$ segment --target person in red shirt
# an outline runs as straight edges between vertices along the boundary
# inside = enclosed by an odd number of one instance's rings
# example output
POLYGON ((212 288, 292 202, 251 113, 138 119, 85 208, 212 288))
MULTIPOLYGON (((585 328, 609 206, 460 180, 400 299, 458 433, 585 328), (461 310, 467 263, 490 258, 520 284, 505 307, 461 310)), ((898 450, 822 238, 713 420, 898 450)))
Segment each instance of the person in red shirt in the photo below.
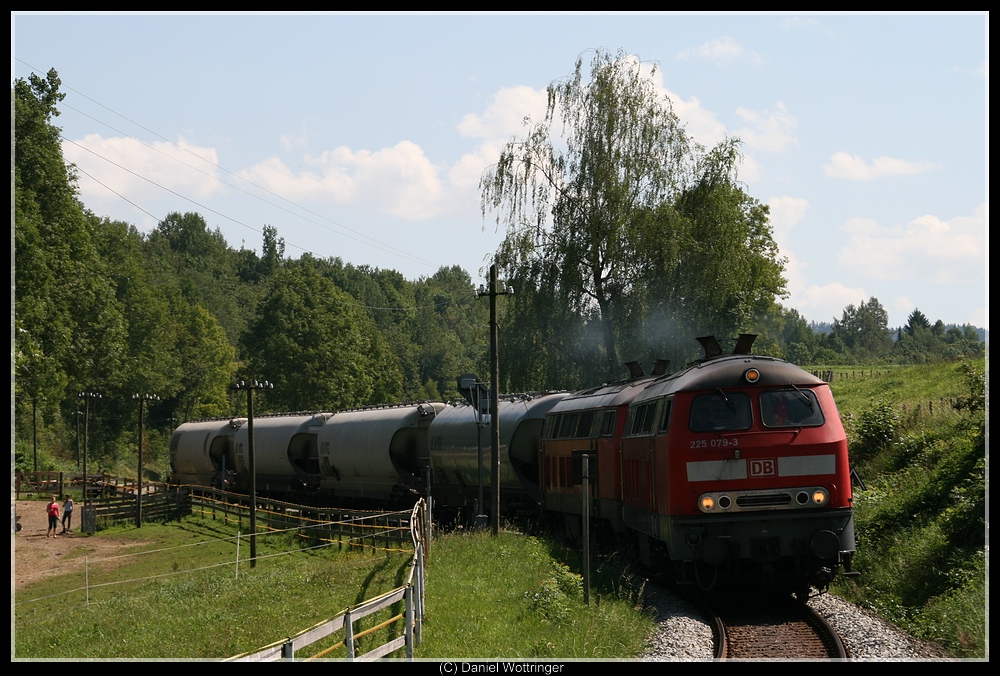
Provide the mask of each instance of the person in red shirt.
POLYGON ((48 521, 48 526, 47 537, 54 537, 57 533, 57 528, 59 524, 59 505, 54 495, 47 507, 48 521))

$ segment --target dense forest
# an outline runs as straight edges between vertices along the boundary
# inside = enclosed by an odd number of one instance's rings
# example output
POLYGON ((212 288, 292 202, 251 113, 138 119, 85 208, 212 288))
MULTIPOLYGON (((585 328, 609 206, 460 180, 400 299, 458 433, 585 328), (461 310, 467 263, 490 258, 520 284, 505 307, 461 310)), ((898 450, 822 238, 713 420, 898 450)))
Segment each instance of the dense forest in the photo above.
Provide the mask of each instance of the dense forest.
MULTIPOLYGON (((72 458, 85 421, 93 460, 108 469, 135 452, 136 395, 153 395, 146 425, 160 446, 171 428, 188 419, 239 414, 246 405, 235 381, 264 378, 275 385, 256 400, 257 411, 329 410, 400 401, 457 399, 456 377, 467 372, 489 377, 489 303, 477 296, 469 273, 456 265, 412 281, 394 271, 354 265, 336 258, 286 257, 279 225, 264 224, 260 251, 233 247, 197 213, 168 213, 150 233, 94 214, 79 200, 74 169, 63 160, 59 127, 60 79, 52 71, 14 82, 13 329, 15 440, 19 468, 31 469, 28 448, 42 444, 47 458, 72 458)), ((707 150, 696 145, 623 59, 599 53, 586 83, 580 62, 574 77, 551 86, 549 117, 524 139, 513 139, 481 183, 484 217, 495 210, 508 235, 493 259, 515 294, 498 303, 501 390, 575 389, 626 375, 623 362, 669 359, 678 367, 699 356, 694 336, 714 334, 730 346, 740 332, 759 333, 755 351, 803 364, 910 363, 983 355, 984 344, 977 328, 932 322, 915 308, 906 326, 891 329, 878 298, 847 308, 827 333, 815 332, 805 318, 778 303, 785 293, 784 262, 777 255, 766 206, 746 194, 736 178, 737 140, 707 150), (570 138, 559 144, 552 137, 554 119, 570 120, 570 138), (605 136, 609 118, 636 132, 605 136)))

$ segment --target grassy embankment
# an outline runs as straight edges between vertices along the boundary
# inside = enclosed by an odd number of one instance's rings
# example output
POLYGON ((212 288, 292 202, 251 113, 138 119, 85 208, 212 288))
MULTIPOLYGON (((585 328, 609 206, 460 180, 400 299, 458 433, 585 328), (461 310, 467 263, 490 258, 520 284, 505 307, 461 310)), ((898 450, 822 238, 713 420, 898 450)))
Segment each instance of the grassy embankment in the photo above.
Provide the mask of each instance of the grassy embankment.
POLYGON ((956 362, 847 371, 839 370, 832 386, 849 437, 852 461, 867 488, 855 487, 857 554, 854 565, 863 575, 837 584, 833 591, 878 613, 916 636, 939 643, 957 657, 986 657, 985 454, 986 437, 984 359, 964 364, 956 362))

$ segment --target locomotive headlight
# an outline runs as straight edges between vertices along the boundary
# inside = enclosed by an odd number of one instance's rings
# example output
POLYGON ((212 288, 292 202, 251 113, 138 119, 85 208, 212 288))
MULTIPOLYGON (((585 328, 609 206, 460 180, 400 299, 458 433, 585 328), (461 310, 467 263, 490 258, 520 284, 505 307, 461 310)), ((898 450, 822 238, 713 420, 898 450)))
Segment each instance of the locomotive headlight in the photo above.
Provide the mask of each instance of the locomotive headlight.
POLYGON ((715 501, 713 497, 708 495, 700 497, 700 506, 701 510, 707 512, 712 510, 715 505, 715 501))
POLYGON ((753 384, 757 382, 760 378, 760 372, 755 368, 750 368, 745 371, 744 376, 745 380, 749 383, 753 384))
POLYGON ((821 506, 827 503, 829 497, 827 491, 823 489, 815 489, 812 493, 812 501, 814 505, 821 506))

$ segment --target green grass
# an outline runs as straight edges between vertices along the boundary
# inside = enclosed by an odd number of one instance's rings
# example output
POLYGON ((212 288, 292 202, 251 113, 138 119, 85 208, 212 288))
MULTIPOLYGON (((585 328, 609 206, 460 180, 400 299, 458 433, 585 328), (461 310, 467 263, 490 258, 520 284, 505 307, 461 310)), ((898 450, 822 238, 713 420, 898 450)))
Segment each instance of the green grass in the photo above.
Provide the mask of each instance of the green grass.
POLYGON ((655 624, 649 613, 643 611, 638 584, 616 560, 593 565, 590 605, 585 605, 581 579, 564 561, 571 560, 578 571, 578 556, 562 549, 557 543, 515 532, 501 532, 497 539, 483 531, 450 535, 434 543, 428 578, 428 612, 423 643, 415 656, 429 658, 625 658, 638 656, 655 624))
MULTIPOLYGON (((405 583, 411 555, 299 549, 306 541, 288 535, 259 537, 259 565, 252 570, 244 561, 236 576, 234 529, 209 518, 191 517, 175 522, 111 528, 85 539, 65 564, 62 574, 19 591, 14 600, 15 658, 120 658, 221 659, 256 650, 342 613, 346 609, 405 583), (130 555, 102 562, 93 559, 93 545, 97 537, 120 540, 120 553, 130 555), (89 578, 89 595, 84 589, 84 577, 89 578)), ((558 544, 507 530, 495 539, 485 532, 449 534, 435 539, 428 567, 423 641, 415 657, 480 657, 619 658, 637 655, 654 623, 642 608, 635 582, 615 560, 594 563, 591 605, 584 605, 580 578, 563 561, 576 559, 558 544)), ((402 632, 400 623, 359 641, 360 654, 402 632)), ((363 623, 361 629, 402 611, 401 603, 363 623)), ((311 653, 344 638, 339 634, 303 652, 311 653)), ((241 544, 241 561, 250 554, 245 540, 241 544)), ((343 648, 330 656, 345 657, 343 648)))
POLYGON ((832 386, 848 434, 852 460, 867 488, 855 487, 857 553, 854 566, 862 576, 836 584, 833 590, 863 606, 868 607, 916 636, 940 644, 956 657, 986 657, 985 472, 985 420, 981 405, 984 383, 969 375, 969 365, 980 377, 986 367, 982 358, 965 365, 953 362, 898 367, 859 378, 836 379, 832 386), (970 405, 979 395, 980 404, 970 405))
MULTIPOLYGON (((196 516, 177 522, 105 530, 92 537, 125 539, 125 553, 150 552, 103 562, 92 561, 85 570, 81 557, 89 538, 82 538, 81 555, 74 557, 80 565, 67 567, 64 574, 21 590, 16 597, 14 654, 19 658, 224 658, 263 647, 342 613, 346 608, 402 585, 409 570, 409 554, 338 552, 327 549, 302 552, 298 539, 290 536, 258 536, 258 565, 254 568, 243 562, 236 577, 234 529, 196 516), (85 574, 89 584, 89 598, 84 586, 85 574)), ((239 556, 243 561, 249 556, 248 543, 243 539, 239 556)))
MULTIPOLYGON (((913 413, 920 406, 925 414, 930 403, 939 408, 942 415, 950 411, 941 401, 953 399, 964 394, 966 386, 959 374, 959 362, 939 362, 931 364, 891 366, 880 366, 873 369, 852 367, 826 367, 836 373, 831 385, 841 413, 858 411, 873 399, 886 400, 913 413)), ((983 359, 970 361, 982 368, 983 359)))

